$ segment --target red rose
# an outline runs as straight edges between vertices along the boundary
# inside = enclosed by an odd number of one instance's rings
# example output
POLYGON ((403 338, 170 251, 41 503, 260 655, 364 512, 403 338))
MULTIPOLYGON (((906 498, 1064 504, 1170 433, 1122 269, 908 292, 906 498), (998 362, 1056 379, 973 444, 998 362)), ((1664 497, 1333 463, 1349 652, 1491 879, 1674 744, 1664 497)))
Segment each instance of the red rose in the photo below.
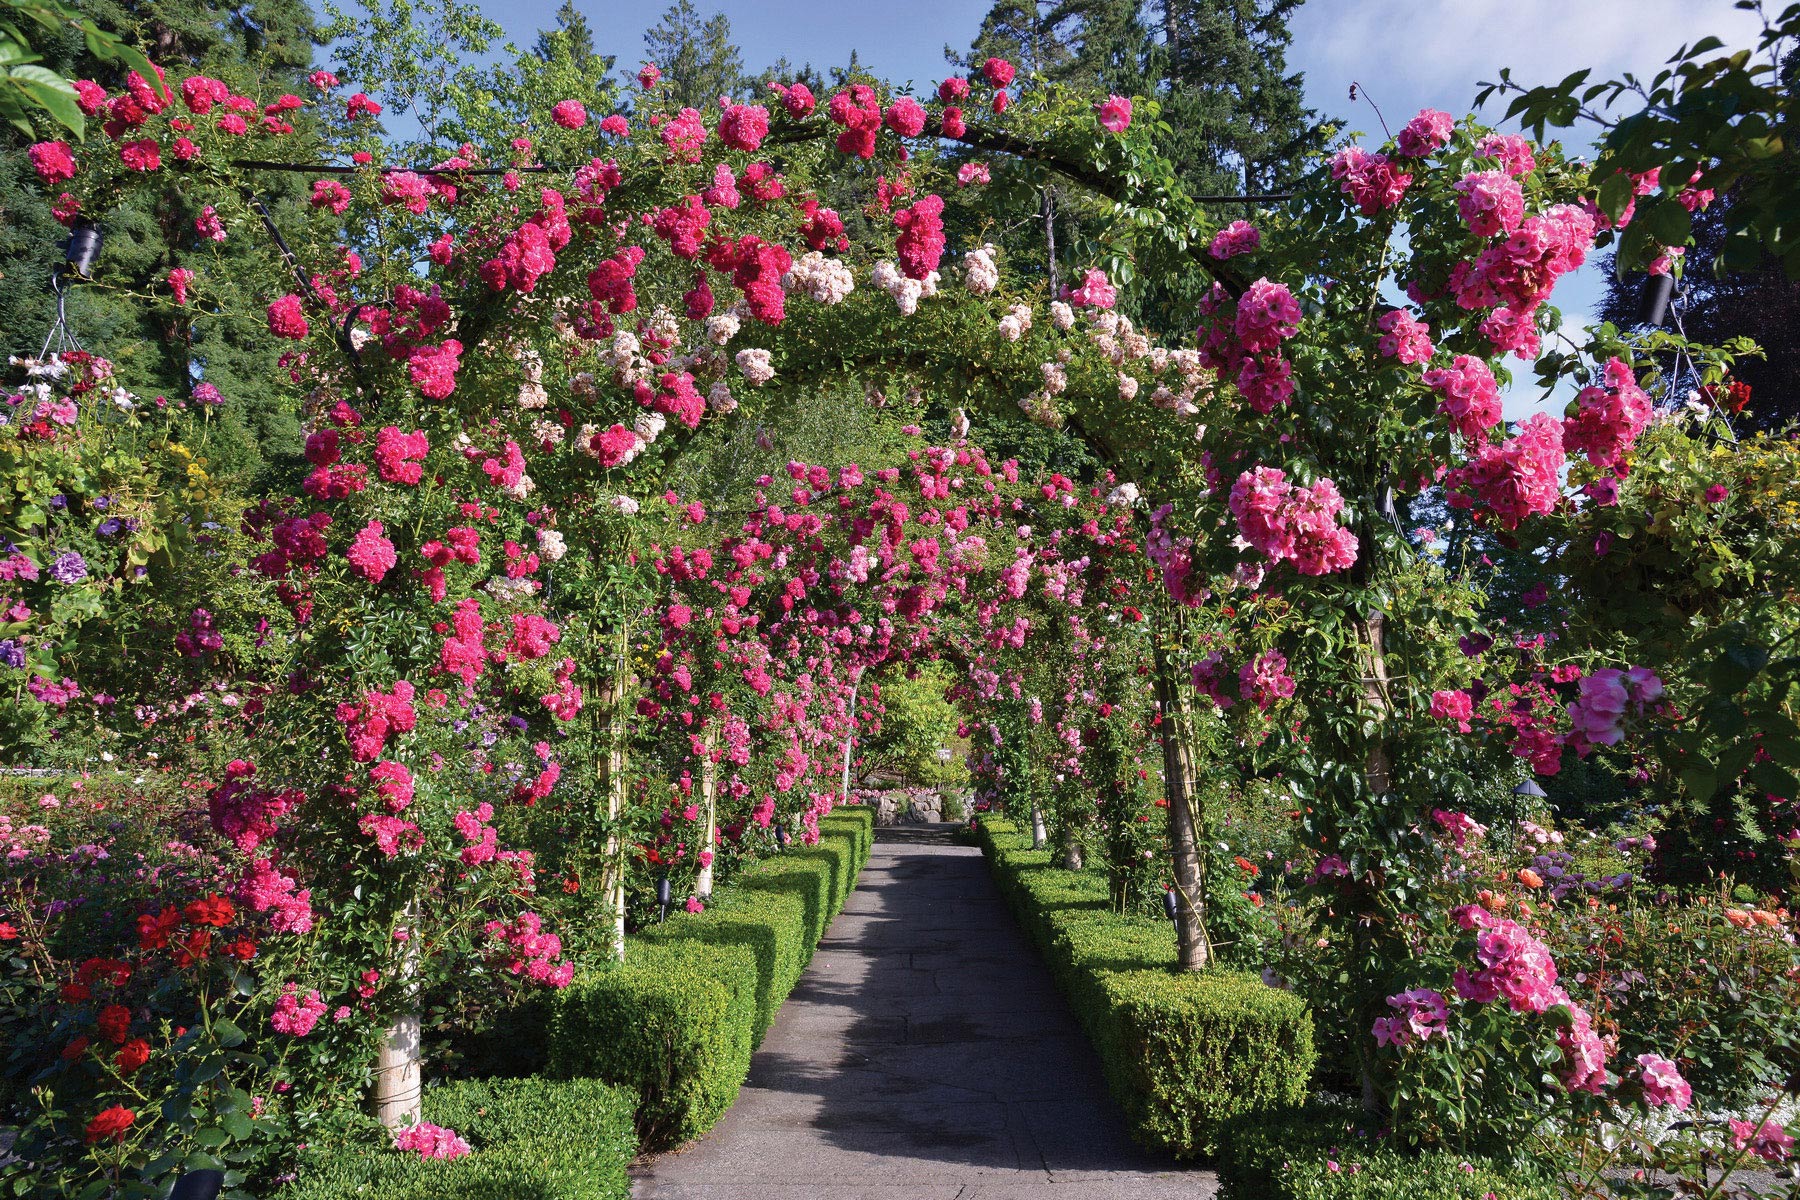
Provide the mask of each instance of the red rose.
POLYGON ((86 1131, 86 1141, 90 1144, 109 1138, 122 1141, 124 1133, 135 1122, 135 1112, 116 1104, 97 1115, 88 1125, 86 1131))
POLYGON ((229 923, 235 915, 235 909, 231 902, 215 893, 210 893, 203 899, 188 904, 184 910, 184 914, 189 923, 222 927, 229 923))
POLYGON ((84 1035, 79 1035, 66 1046, 61 1053, 62 1059, 69 1062, 77 1061, 84 1055, 89 1044, 89 1039, 84 1035))
POLYGON ((134 1038, 125 1043, 114 1057, 114 1064, 121 1074, 130 1075, 146 1063, 150 1054, 150 1048, 148 1042, 141 1038, 134 1038))
POLYGON ((105 1007, 101 1012, 97 1022, 98 1031, 106 1040, 115 1044, 123 1043, 127 1037, 132 1019, 130 1010, 123 1005, 113 1004, 105 1007))

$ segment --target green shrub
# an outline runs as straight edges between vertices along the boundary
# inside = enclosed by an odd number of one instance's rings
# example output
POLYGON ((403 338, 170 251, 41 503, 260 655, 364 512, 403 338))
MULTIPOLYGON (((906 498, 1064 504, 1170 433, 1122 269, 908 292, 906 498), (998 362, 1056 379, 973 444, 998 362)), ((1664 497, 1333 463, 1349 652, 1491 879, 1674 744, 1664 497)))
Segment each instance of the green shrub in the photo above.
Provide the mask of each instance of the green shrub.
POLYGON ((1219 1166, 1229 1200, 1481 1200, 1490 1195, 1512 1200, 1555 1200, 1563 1194, 1552 1179, 1530 1168, 1511 1167, 1488 1158, 1441 1151, 1412 1155, 1372 1142, 1357 1130, 1358 1114, 1346 1105, 1316 1102, 1303 1108, 1252 1115, 1230 1123, 1222 1139, 1219 1166))
POLYGON ((755 1049, 806 966, 831 917, 840 910, 873 843, 873 810, 839 809, 821 820, 818 845, 750 865, 700 913, 675 915, 628 938, 625 963, 583 973, 553 1001, 546 1034, 549 1071, 559 1077, 591 1077, 634 1089, 639 1094, 636 1127, 645 1149, 666 1149, 702 1135, 733 1103, 755 1049))
POLYGON ((1052 866, 1049 851, 1032 851, 1010 822, 987 816, 980 825, 980 842, 1005 898, 1042 954, 1097 1050, 1111 1090, 1140 1142, 1187 1158, 1215 1153, 1224 1124, 1243 1115, 1301 1105, 1316 1058, 1311 1016, 1301 999, 1235 970, 1175 973, 1176 937, 1171 923, 1112 911, 1103 870, 1069 871, 1052 866))
POLYGON ((527 1078, 489 1081, 471 1080, 428 1089, 424 1098, 425 1119, 454 1130, 470 1144, 474 1153, 459 1159, 429 1161, 387 1148, 379 1134, 302 1159, 297 1180, 279 1194, 280 1200, 349 1200, 354 1197, 384 1200, 437 1200, 450 1195, 465 1200, 626 1200, 631 1192, 627 1169, 638 1149, 631 1122, 635 1098, 629 1090, 589 1079, 559 1080, 527 1078))

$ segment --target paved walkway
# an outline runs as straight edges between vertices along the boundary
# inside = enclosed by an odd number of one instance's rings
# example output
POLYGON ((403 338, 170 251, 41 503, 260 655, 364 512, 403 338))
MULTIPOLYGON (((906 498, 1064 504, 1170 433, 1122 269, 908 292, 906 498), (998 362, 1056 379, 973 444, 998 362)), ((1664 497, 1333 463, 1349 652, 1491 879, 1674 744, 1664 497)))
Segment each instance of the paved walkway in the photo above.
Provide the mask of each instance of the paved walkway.
POLYGON ((637 1168, 634 1197, 644 1200, 1202 1200, 1217 1193, 1211 1171, 1186 1171, 1133 1145, 1103 1083, 1097 1060, 1040 960, 1006 911, 977 849, 948 844, 920 830, 882 831, 861 880, 756 1054, 738 1101, 711 1133, 692 1146, 637 1168))

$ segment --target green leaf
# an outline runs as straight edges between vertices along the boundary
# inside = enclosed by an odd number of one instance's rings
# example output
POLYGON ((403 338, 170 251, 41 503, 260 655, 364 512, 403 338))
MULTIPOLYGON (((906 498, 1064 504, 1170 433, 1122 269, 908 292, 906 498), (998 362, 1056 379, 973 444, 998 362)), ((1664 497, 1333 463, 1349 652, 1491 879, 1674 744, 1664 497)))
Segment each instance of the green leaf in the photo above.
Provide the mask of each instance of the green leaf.
POLYGON ((228 1019, 221 1018, 213 1023, 213 1030, 220 1044, 226 1047, 233 1047, 243 1043, 246 1039, 244 1032, 234 1023, 228 1019))
POLYGON ((1598 192, 1598 205, 1608 217, 1616 221, 1630 202, 1634 193, 1633 180, 1622 171, 1611 176, 1602 183, 1598 192))

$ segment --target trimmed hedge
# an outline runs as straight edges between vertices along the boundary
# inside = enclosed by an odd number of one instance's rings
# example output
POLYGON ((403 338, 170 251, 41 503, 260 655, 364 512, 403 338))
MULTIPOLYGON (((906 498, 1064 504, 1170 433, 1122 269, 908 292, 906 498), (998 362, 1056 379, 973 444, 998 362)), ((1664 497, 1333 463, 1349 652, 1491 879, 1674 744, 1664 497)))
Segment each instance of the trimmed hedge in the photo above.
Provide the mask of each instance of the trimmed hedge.
POLYGON ((873 843, 874 811, 866 807, 837 808, 821 820, 818 845, 750 865, 701 914, 679 914, 628 939, 624 964, 583 973, 554 999, 548 1026, 548 1069, 553 1076, 595 1078, 634 1089, 639 1095, 636 1127, 645 1150, 665 1149, 699 1137, 728 1109, 749 1069, 750 1057, 805 968, 832 917, 842 908, 873 843))
POLYGON ((1012 822, 984 815, 977 838, 1008 904, 1038 947, 1097 1050, 1111 1090, 1139 1142, 1187 1158, 1216 1154, 1226 1122, 1245 1115, 1301 1105, 1316 1058, 1311 1014, 1300 999, 1238 971, 1175 972, 1176 940, 1172 924, 1113 912, 1104 875, 1100 870, 1070 871, 1052 865, 1049 851, 1033 851, 1012 822))
POLYGON ((1227 1182, 1226 1195, 1234 1200, 1482 1200, 1490 1195, 1512 1200, 1556 1200, 1565 1194, 1554 1179, 1528 1168, 1513 1168, 1489 1158, 1443 1151, 1409 1154, 1357 1135, 1358 1115, 1352 1106, 1317 1102, 1300 1109, 1250 1116, 1229 1126, 1219 1158, 1220 1174, 1227 1182))
POLYGON ((627 1169, 638 1149, 632 1119, 636 1098, 630 1090, 589 1079, 559 1080, 525 1079, 464 1081, 428 1089, 424 1098, 425 1119, 452 1129, 470 1143, 474 1153, 451 1161, 430 1161, 385 1149, 378 1143, 355 1143, 331 1148, 303 1162, 297 1180, 279 1194, 281 1200, 436 1200, 451 1196, 464 1200, 627 1200, 631 1192, 627 1169))

